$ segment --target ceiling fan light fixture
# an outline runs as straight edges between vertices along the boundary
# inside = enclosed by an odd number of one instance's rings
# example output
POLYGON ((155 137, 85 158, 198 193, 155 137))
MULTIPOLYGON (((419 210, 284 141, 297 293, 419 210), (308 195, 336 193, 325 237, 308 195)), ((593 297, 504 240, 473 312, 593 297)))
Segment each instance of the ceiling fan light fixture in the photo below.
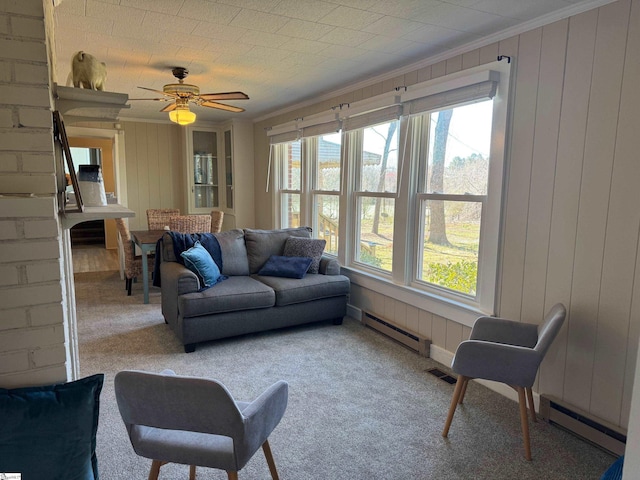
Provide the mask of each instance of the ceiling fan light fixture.
POLYGON ((169 112, 169 117, 171 121, 180 125, 188 125, 194 123, 196 119, 196 114, 190 111, 188 106, 184 105, 178 105, 175 109, 169 112))

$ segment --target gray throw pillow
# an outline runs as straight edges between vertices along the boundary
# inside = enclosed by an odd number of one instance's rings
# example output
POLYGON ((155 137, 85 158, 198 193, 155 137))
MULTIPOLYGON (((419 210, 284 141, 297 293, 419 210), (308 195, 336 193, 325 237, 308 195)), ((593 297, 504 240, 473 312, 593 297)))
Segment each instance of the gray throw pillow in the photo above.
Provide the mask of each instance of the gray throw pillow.
POLYGON ((300 227, 298 228, 293 228, 270 230, 244 229, 244 234, 250 273, 253 274, 257 273, 267 261, 271 255, 282 256, 283 254, 285 243, 290 236, 311 238, 311 228, 307 227, 300 227))
POLYGON ((284 251, 284 256, 295 257, 308 257, 313 259, 307 273, 314 274, 319 273, 319 267, 321 258, 327 241, 323 239, 313 239, 307 238, 289 237, 286 241, 284 251))

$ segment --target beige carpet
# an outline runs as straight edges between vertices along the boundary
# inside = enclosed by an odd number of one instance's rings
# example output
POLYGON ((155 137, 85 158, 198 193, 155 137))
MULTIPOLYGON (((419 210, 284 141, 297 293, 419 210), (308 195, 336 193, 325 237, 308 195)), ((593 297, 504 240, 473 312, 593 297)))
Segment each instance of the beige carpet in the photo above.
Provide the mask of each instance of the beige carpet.
MULTIPOLYGON (((419 356, 350 318, 341 326, 324 323, 201 344, 195 352, 187 355, 160 315, 160 290, 152 289, 150 305, 142 305, 142 286, 134 283, 133 296, 128 298, 117 272, 76 274, 76 298, 79 323, 81 374, 106 373, 98 438, 98 458, 102 480, 146 479, 151 461, 138 457, 132 450, 115 404, 113 385, 114 374, 123 369, 158 371, 168 367, 183 375, 211 376, 222 381, 239 400, 251 400, 278 379, 290 382, 289 408, 269 441, 282 480, 457 479, 598 479, 615 458, 552 425, 540 421, 531 428, 533 462, 524 460, 517 404, 475 383, 470 385, 463 407, 457 413, 447 440, 440 436, 453 388, 425 371, 440 364, 419 356)), ((269 471, 260 451, 240 473, 240 480, 269 479, 269 471)), ((188 467, 168 465, 162 468, 160 479, 188 479, 188 467)), ((198 469, 198 479, 226 479, 226 473, 210 469, 198 469)))

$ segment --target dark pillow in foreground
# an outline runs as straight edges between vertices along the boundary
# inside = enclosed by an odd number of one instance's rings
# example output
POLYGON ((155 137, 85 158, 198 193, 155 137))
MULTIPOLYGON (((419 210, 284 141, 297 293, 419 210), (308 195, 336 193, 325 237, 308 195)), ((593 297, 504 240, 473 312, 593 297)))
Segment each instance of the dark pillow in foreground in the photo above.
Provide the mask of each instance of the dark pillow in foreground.
POLYGON ((319 267, 321 258, 327 241, 323 239, 316 239, 293 237, 289 237, 285 243, 284 256, 301 257, 309 257, 313 260, 309 268, 308 273, 315 274, 319 273, 319 267))
POLYGON ((99 480, 97 460, 95 452, 99 412, 99 399, 104 379, 104 374, 97 374, 72 382, 47 386, 9 389, 0 388, 0 472, 22 473, 22 479, 99 480))
POLYGON ((273 276, 300 279, 304 277, 312 262, 312 259, 307 257, 281 256, 271 255, 263 267, 259 270, 258 275, 265 276, 273 276))

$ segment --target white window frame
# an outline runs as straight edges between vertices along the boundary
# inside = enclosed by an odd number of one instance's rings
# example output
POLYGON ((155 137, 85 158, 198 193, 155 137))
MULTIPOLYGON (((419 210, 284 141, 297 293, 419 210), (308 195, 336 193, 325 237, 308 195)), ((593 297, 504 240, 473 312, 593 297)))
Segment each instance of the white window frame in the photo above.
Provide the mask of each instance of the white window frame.
MULTIPOLYGON (((465 70, 407 87, 406 91, 401 93, 394 92, 351 104, 339 116, 341 120, 349 121, 349 110, 356 115, 366 115, 371 107, 371 118, 375 118, 375 112, 381 108, 402 105, 406 112, 401 118, 399 131, 398 180, 397 193, 357 191, 359 156, 362 143, 362 128, 342 133, 341 149, 342 153, 340 205, 340 231, 338 259, 343 267, 343 271, 355 284, 440 316, 471 326, 479 314, 494 314, 496 308, 498 265, 500 249, 503 187, 508 134, 510 63, 503 60, 465 70), (410 102, 434 95, 454 102, 445 106, 464 105, 464 99, 457 98, 461 88, 474 85, 481 80, 498 78, 497 89, 493 101, 493 111, 490 162, 487 195, 483 202, 477 290, 475 298, 437 287, 417 280, 418 247, 422 238, 421 204, 430 194, 418 191, 417 184, 421 167, 417 152, 426 151, 425 139, 417 135, 407 112, 410 102), (359 218, 355 218, 356 204, 361 197, 377 196, 395 198, 393 257, 392 273, 355 261, 359 240, 359 218)), ((335 193, 309 189, 314 183, 308 172, 312 170, 307 162, 305 181, 301 194, 301 226, 315 219, 312 209, 314 196, 335 193)), ((280 204, 280 191, 276 191, 276 201, 280 204)), ((446 108, 441 105, 431 111, 437 111, 446 108)), ((455 194, 449 199, 460 200, 455 194)), ((303 152, 309 153, 303 146, 303 152)))

